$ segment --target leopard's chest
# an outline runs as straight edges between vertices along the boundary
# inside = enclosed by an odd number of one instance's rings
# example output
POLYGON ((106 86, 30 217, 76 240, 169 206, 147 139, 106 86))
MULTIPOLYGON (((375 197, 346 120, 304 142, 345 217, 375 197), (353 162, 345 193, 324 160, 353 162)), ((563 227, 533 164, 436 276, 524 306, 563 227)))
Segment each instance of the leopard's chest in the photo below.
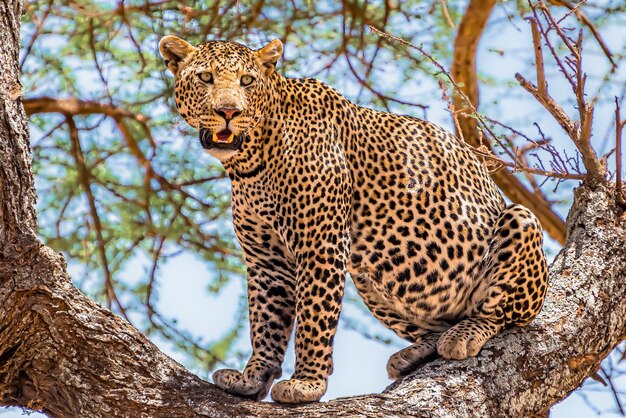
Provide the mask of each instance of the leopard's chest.
POLYGON ((284 246, 291 252, 295 251, 294 239, 296 235, 298 226, 296 221, 295 208, 301 199, 295 199, 292 185, 287 186, 282 180, 284 176, 277 175, 277 170, 269 170, 252 179, 240 179, 232 184, 233 214, 233 222, 241 224, 254 224, 254 228, 267 230, 261 232, 271 232, 277 235, 284 246))

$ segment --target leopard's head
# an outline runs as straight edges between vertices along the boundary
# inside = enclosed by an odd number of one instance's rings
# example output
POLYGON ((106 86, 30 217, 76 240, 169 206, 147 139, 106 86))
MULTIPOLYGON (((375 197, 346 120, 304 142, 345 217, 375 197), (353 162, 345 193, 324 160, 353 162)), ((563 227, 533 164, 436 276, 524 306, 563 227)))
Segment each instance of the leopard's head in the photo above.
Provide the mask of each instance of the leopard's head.
POLYGON ((237 153, 249 138, 249 132, 262 122, 264 112, 270 104, 268 100, 272 96, 270 79, 275 69, 276 63, 283 53, 282 43, 278 40, 274 40, 264 47, 256 51, 235 42, 223 41, 211 41, 195 47, 175 36, 166 36, 160 40, 159 49, 168 67, 175 77, 175 100, 178 111, 189 124, 199 130, 199 138, 202 145, 209 153, 223 161, 227 160, 237 153))

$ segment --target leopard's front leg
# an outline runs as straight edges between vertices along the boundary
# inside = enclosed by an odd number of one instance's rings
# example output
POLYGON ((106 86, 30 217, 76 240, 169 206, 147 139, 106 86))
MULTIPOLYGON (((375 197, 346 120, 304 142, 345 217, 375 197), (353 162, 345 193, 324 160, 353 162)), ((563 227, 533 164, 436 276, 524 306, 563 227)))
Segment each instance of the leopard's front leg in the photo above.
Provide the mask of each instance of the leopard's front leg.
POLYGON ((248 298, 252 354, 243 372, 231 369, 218 370, 212 376, 215 384, 229 393, 258 400, 265 398, 274 380, 282 375, 282 364, 291 334, 295 317, 296 299, 295 293, 296 279, 294 263, 287 255, 287 251, 277 236, 260 220, 255 218, 246 208, 236 207, 233 212, 237 232, 245 255, 248 272, 248 298))
POLYGON ((284 262, 270 259, 266 262, 249 267, 248 272, 248 294, 252 355, 243 372, 231 369, 224 369, 216 371, 212 376, 215 384, 229 393, 261 401, 267 394, 274 380, 282 376, 282 364, 293 326, 293 321, 295 310, 295 284, 286 271, 281 275, 279 266, 285 267, 284 262))
POLYGON ((334 337, 340 313, 344 289, 348 243, 346 238, 340 236, 333 240, 302 253, 298 264, 296 326, 296 363, 295 372, 290 379, 277 383, 272 390, 272 400, 284 403, 299 403, 317 401, 326 393, 328 376, 333 372, 332 354, 334 337))
POLYGON ((351 195, 345 167, 338 161, 333 165, 344 169, 335 179, 330 179, 323 190, 318 190, 318 197, 311 199, 302 198, 310 205, 299 205, 298 223, 301 227, 297 230, 293 244, 295 251, 297 271, 296 294, 297 298, 296 315, 296 339, 295 343, 296 359, 295 372, 291 379, 277 383, 272 390, 272 397, 276 402, 291 403, 300 403, 320 400, 326 391, 328 376, 333 372, 333 342, 341 310, 348 259, 350 242, 349 230, 351 195))

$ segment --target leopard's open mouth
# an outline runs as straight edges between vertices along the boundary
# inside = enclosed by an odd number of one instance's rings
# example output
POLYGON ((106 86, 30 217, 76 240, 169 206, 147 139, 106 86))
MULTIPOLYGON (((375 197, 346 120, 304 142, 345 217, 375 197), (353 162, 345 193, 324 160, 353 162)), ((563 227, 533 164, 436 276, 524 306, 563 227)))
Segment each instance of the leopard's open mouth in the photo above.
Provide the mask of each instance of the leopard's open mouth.
POLYGON ((244 135, 236 135, 227 128, 219 132, 215 133, 205 128, 201 128, 199 134, 199 138, 202 146, 206 149, 213 149, 215 148, 231 150, 239 150, 243 142, 244 135))

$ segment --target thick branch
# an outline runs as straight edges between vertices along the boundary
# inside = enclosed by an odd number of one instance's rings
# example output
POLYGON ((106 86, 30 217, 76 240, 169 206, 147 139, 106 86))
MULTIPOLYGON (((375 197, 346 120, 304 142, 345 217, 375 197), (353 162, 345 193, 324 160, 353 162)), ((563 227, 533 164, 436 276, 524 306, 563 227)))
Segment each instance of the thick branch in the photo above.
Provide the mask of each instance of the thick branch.
POLYGON ((33 231, 36 224, 36 214, 34 205, 23 204, 35 200, 34 180, 30 166, 30 153, 28 139, 28 126, 21 103, 21 85, 19 79, 18 59, 19 53, 19 26, 22 2, 18 2, 14 5, 5 1, 0 3, 0 67, 0 261, 4 258, 18 258, 23 251, 27 251, 38 242, 33 231))
POLYGON ((40 113, 58 113, 75 116, 78 115, 103 114, 115 118, 119 118, 124 117, 134 119, 145 124, 148 120, 147 116, 133 113, 118 107, 94 101, 88 101, 75 98, 62 98, 40 97, 38 98, 28 98, 23 101, 24 108, 28 116, 40 113))
POLYGON ((188 372, 163 354, 125 321, 90 301, 71 286, 62 258, 45 247, 26 260, 28 267, 0 263, 0 317, 3 321, 0 337, 0 402, 4 405, 18 405, 42 410, 52 416, 153 416, 157 417, 232 416, 418 416, 439 417, 472 416, 529 416, 544 411, 579 385, 585 377, 597 370, 601 360, 626 335, 626 245, 623 225, 616 226, 616 211, 611 205, 610 191, 599 188, 593 192, 583 187, 578 190, 574 206, 568 221, 570 236, 568 243, 551 267, 551 285, 543 312, 528 328, 511 330, 487 344, 478 357, 462 362, 436 361, 392 386, 382 394, 361 396, 296 407, 246 401, 226 395, 188 372))
MULTIPOLYGON (((474 107, 478 108, 479 95, 478 90, 478 80, 476 72, 476 55, 478 42, 490 16, 493 8, 497 2, 496 0, 471 0, 460 24, 454 46, 454 57, 451 71, 453 78, 474 107)), ((492 173, 492 177, 497 185, 512 201, 522 204, 535 213, 550 236, 562 244, 565 242, 565 225, 563 221, 551 208, 549 202, 542 199, 528 189, 510 172, 505 169, 492 173)), ((479 134, 477 119, 469 117, 459 117, 460 133, 464 140, 477 149, 484 144, 492 151, 491 143, 479 134)), ((456 109, 463 109, 468 107, 462 95, 454 94, 454 102, 456 109)))

